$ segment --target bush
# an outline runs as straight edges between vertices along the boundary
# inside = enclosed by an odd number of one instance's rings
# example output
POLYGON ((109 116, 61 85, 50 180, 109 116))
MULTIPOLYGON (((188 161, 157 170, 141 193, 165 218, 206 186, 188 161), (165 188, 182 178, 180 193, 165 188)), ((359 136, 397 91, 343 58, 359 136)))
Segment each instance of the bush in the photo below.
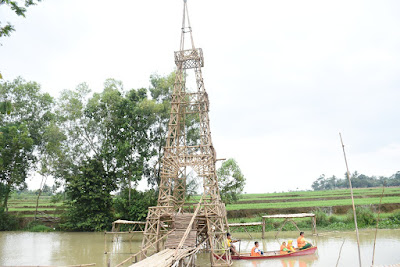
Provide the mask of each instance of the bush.
POLYGON ((54 231, 54 229, 50 227, 44 225, 40 222, 35 220, 30 222, 29 222, 25 228, 25 230, 32 232, 49 232, 54 231))
POLYGON ((324 212, 318 209, 313 212, 314 213, 316 217, 316 221, 317 225, 321 226, 325 226, 329 224, 329 216, 324 212))
POLYGON ((20 219, 16 216, 5 212, 4 210, 5 209, 1 207, 0 210, 0 231, 9 231, 18 230, 19 226, 19 221, 20 219))
POLYGON ((400 210, 395 211, 391 216, 390 214, 389 218, 393 224, 400 224, 400 210))
MULTIPOLYGON (((357 223, 359 227, 363 227, 372 225, 376 225, 376 219, 374 214, 370 208, 362 207, 356 207, 357 223)), ((347 216, 347 221, 350 222, 354 222, 353 210, 352 209, 348 211, 347 216)))
POLYGON ((117 214, 117 217, 137 221, 142 221, 146 219, 149 207, 157 205, 157 195, 155 190, 150 190, 142 192, 134 189, 131 190, 131 205, 129 205, 129 189, 127 188, 122 190, 121 194, 114 200, 114 207, 117 214))
POLYGON ((34 220, 30 222, 29 222, 25 228, 26 231, 35 232, 50 232, 54 231, 54 229, 45 225, 38 221, 34 220))
POLYGON ((334 215, 329 216, 329 220, 328 218, 330 224, 342 222, 342 220, 338 217, 334 215))

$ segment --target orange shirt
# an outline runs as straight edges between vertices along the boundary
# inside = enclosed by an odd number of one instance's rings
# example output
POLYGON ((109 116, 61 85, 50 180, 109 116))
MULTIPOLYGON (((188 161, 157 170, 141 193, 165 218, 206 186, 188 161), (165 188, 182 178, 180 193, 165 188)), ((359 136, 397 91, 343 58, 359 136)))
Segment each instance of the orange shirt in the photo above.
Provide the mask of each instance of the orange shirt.
POLYGON ((261 256, 261 253, 259 252, 255 252, 255 249, 258 247, 253 247, 251 251, 251 256, 261 256))
POLYGON ((287 247, 285 245, 281 245, 280 247, 280 251, 281 251, 285 250, 283 249, 287 247))
POLYGON ((298 249, 299 248, 301 248, 305 246, 306 242, 304 238, 305 237, 299 236, 297 240, 298 249))

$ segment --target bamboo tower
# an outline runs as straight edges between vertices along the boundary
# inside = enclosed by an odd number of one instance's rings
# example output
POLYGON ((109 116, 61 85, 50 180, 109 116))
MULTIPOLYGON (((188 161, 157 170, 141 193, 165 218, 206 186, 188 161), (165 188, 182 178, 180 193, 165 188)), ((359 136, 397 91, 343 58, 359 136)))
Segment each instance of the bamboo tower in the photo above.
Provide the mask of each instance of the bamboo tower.
POLYGON ((187 220, 194 219, 187 227, 192 229, 188 235, 194 234, 197 247, 201 244, 211 252, 211 266, 231 266, 231 258, 227 248, 226 235, 228 228, 225 205, 220 198, 216 173, 216 153, 212 143, 209 118, 209 102, 202 75, 201 69, 204 65, 203 50, 195 47, 188 12, 186 0, 184 0, 180 47, 179 51, 174 52, 176 67, 176 76, 171 99, 171 109, 162 164, 161 180, 159 186, 159 193, 157 206, 149 208, 145 230, 141 248, 150 247, 157 252, 169 246, 175 248, 170 241, 174 235, 177 240, 182 240, 179 248, 183 246, 184 234, 178 232, 178 223, 176 218, 184 216, 187 220), (203 195, 197 206, 196 213, 188 213, 188 207, 185 203, 187 175, 188 168, 192 169, 203 182, 203 195), (200 137, 197 143, 190 143, 187 137, 189 129, 186 122, 190 119, 195 120, 200 137), (193 70, 196 83, 195 92, 188 92, 186 85, 186 79, 188 72, 193 70), (189 48, 185 50, 185 38, 189 34, 189 48), (167 242, 163 243, 163 237, 167 237, 167 242))

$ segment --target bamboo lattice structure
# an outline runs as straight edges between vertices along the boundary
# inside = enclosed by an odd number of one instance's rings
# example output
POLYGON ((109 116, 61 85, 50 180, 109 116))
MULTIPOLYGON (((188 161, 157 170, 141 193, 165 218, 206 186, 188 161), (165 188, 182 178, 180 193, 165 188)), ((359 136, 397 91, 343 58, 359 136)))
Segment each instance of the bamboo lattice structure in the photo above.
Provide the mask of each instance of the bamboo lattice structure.
MULTIPOLYGON (((226 235, 228 228, 225 206, 220 197, 216 172, 216 153, 212 143, 209 118, 209 102, 207 93, 205 89, 201 69, 204 65, 203 50, 195 47, 191 29, 186 0, 184 0, 183 15, 181 33, 180 50, 174 53, 176 66, 176 76, 171 101, 171 109, 168 130, 162 163, 161 180, 159 186, 159 193, 157 206, 149 208, 142 244, 142 248, 147 248, 142 254, 147 255, 151 252, 160 252, 164 247, 164 243, 160 237, 172 229, 174 233, 167 236, 168 249, 177 250, 172 255, 176 258, 180 251, 184 251, 186 256, 193 256, 199 249, 201 245, 209 250, 211 254, 211 266, 231 266, 231 258, 227 246, 226 235), (188 167, 192 169, 203 182, 203 197, 194 213, 188 214, 185 226, 186 231, 180 231, 177 224, 182 222, 178 220, 179 214, 184 214, 184 207, 186 195, 186 175, 188 167), (187 120, 194 120, 200 137, 197 143, 192 143, 187 139, 189 128, 187 124, 187 120), (193 70, 196 83, 196 92, 188 92, 186 85, 186 79, 188 70, 193 70), (190 36, 190 48, 185 49, 185 34, 190 36), (187 241, 194 236, 194 243, 187 241)), ((193 259, 187 262, 194 264, 193 259)))

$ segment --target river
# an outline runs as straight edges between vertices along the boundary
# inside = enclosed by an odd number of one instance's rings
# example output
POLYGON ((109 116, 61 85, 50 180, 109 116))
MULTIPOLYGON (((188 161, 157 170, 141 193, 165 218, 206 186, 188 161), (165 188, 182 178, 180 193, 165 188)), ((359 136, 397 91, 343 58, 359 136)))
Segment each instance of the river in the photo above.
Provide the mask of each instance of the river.
MULTIPOLYGON (((108 234, 106 243, 108 251, 113 253, 104 254, 104 233, 71 233, 59 232, 43 233, 21 232, 0 232, 0 266, 23 265, 68 265, 94 263, 98 266, 106 266, 110 258, 112 267, 129 256, 129 253, 138 251, 141 241, 141 234, 134 234, 131 241, 127 234, 111 243, 112 237, 108 234)), ((234 261, 233 266, 247 266, 251 267, 268 266, 298 267, 309 266, 336 266, 340 247, 345 239, 339 263, 339 266, 358 266, 358 259, 356 238, 354 232, 322 232, 318 237, 306 236, 306 240, 310 241, 318 246, 318 252, 314 255, 304 256, 275 260, 234 261)), ((400 229, 394 230, 378 230, 375 260, 375 265, 387 265, 400 263, 400 229)), ((279 248, 278 241, 272 238, 272 233, 268 233, 266 239, 262 241, 260 233, 251 233, 252 237, 245 233, 232 233, 233 237, 242 239, 240 243, 235 243, 236 247, 243 252, 250 251, 255 239, 259 241, 262 249, 267 250, 275 250, 279 248)), ((371 266, 374 235, 374 230, 360 230, 360 243, 363 266, 371 266)), ((196 263, 200 266, 209 266, 209 254, 202 253, 198 255, 196 263)), ((289 239, 296 240, 298 232, 282 232, 279 237, 279 242, 289 239)))

